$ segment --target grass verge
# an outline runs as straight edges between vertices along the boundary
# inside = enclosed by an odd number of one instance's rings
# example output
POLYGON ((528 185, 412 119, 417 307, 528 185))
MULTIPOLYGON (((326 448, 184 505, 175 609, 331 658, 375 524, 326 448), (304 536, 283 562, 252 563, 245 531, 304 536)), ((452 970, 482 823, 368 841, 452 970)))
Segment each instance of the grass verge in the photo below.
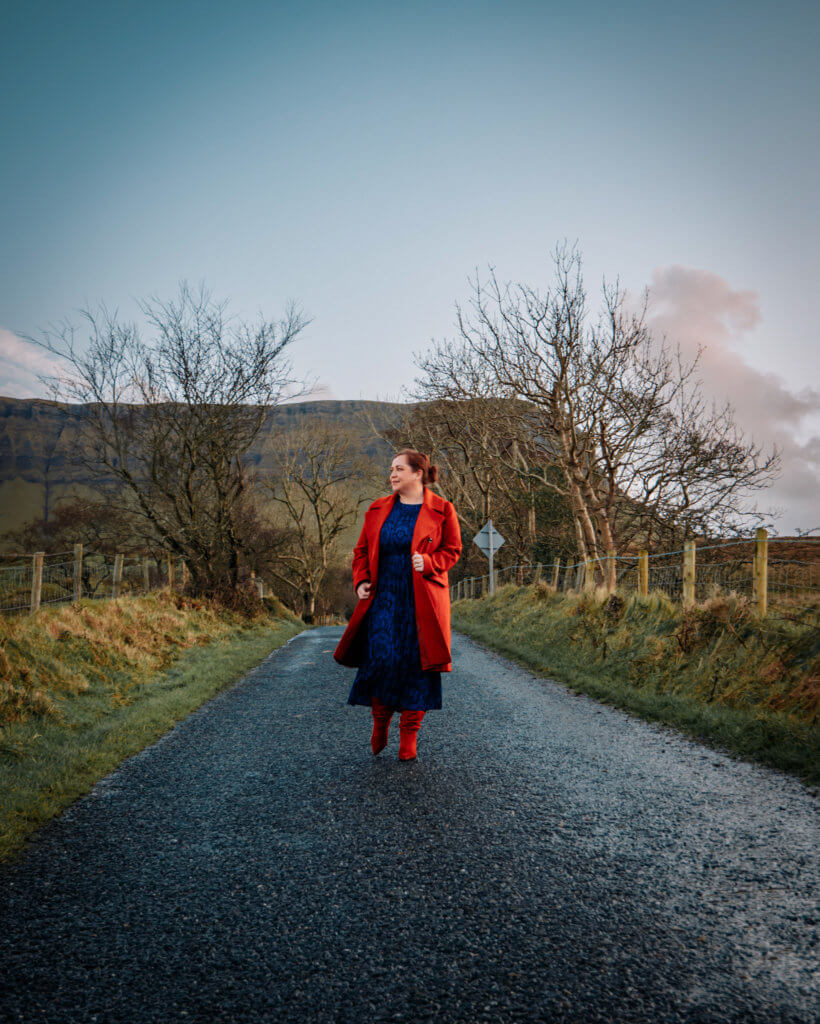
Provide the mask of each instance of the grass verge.
POLYGON ((0 667, 5 668, 0 711, 6 711, 6 722, 0 730, 0 861, 10 861, 24 849, 28 837, 117 767, 124 759, 147 747, 204 702, 232 684, 274 650, 305 628, 303 622, 278 604, 251 621, 204 604, 161 594, 143 598, 128 598, 45 610, 37 616, 17 621, 0 620, 0 667))
POLYGON ((716 597, 685 610, 659 593, 624 598, 599 594, 555 594, 543 584, 521 587, 510 584, 497 589, 495 596, 455 602, 452 611, 453 627, 521 665, 563 683, 571 689, 653 721, 662 722, 725 752, 793 774, 815 791, 820 781, 820 728, 817 721, 820 692, 820 636, 817 605, 759 619, 743 596, 716 597))

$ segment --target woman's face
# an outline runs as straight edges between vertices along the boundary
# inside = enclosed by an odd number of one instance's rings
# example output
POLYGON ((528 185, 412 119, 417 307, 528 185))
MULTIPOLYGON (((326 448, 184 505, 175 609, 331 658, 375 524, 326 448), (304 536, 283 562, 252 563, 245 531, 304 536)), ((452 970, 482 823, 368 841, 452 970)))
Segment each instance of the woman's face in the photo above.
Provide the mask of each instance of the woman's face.
POLYGON ((422 482, 423 472, 421 469, 414 471, 407 461, 406 456, 402 456, 395 457, 391 465, 390 480, 394 492, 399 491, 406 492, 414 489, 422 482))

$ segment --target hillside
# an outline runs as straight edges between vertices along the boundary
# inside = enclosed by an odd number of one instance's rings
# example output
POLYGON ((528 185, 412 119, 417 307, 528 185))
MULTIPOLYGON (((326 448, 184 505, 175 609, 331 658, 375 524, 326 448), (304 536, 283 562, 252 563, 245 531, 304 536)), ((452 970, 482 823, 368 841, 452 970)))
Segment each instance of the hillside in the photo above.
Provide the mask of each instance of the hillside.
MULTIPOLYGON (((44 515, 62 496, 93 493, 93 481, 76 456, 80 423, 87 414, 88 406, 63 404, 51 401, 0 397, 0 533, 17 528, 27 521, 44 515)), ((308 420, 322 418, 334 420, 341 426, 361 431, 361 452, 375 457, 381 452, 389 456, 385 445, 366 428, 362 415, 367 410, 379 424, 389 421, 392 410, 399 407, 394 403, 351 400, 347 401, 320 400, 285 404, 271 411, 265 426, 251 452, 251 460, 261 471, 269 467, 269 439, 280 431, 290 429, 308 420)))

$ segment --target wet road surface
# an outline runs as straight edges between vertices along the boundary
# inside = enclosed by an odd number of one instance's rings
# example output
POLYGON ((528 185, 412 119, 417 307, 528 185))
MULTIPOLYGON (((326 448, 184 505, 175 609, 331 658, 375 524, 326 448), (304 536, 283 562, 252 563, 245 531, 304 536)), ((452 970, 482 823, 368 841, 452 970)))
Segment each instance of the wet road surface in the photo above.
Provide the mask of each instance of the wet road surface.
POLYGON ((398 762, 398 722, 394 717, 388 748, 375 758, 369 751, 370 710, 345 704, 354 673, 330 657, 342 628, 328 627, 303 633, 101 782, 40 833, 20 861, 0 869, 0 1020, 31 1022, 356 1022, 739 1022, 807 1024, 817 1019, 818 801, 800 783, 782 774, 734 759, 533 675, 461 636, 454 636, 454 672, 443 676, 444 709, 426 713, 416 762, 398 762))

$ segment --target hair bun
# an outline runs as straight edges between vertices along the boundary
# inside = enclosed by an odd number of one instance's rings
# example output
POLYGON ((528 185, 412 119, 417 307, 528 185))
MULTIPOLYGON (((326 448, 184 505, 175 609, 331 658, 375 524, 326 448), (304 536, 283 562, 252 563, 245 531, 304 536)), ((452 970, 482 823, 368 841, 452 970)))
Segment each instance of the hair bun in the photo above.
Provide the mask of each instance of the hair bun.
POLYGON ((414 472, 422 471, 422 483, 425 484, 435 482, 438 476, 438 471, 437 467, 431 464, 428 457, 415 449, 410 448, 406 448, 396 453, 396 456, 404 456, 408 464, 414 472))

